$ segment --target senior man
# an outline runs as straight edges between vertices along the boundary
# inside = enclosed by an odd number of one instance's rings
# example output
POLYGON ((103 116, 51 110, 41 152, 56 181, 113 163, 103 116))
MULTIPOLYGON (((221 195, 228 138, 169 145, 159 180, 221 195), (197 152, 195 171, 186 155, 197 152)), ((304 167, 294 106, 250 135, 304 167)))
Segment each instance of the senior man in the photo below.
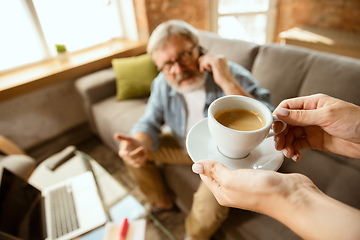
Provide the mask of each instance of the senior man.
MULTIPOLYGON (((242 95, 255 98, 265 103, 270 109, 270 93, 258 84, 249 71, 237 64, 227 61, 225 57, 206 53, 200 45, 197 30, 185 22, 177 20, 170 20, 159 25, 153 32, 148 42, 147 51, 158 68, 160 72, 152 84, 150 97, 144 114, 134 126, 131 131, 131 137, 115 134, 115 138, 120 141, 119 150, 119 156, 124 160, 135 179, 140 189, 146 197, 148 202, 152 204, 152 211, 157 212, 170 210, 175 206, 162 178, 157 162, 176 164, 188 164, 191 168, 192 161, 183 149, 187 133, 194 124, 207 116, 207 109, 212 101, 225 95, 242 95), (171 130, 171 135, 163 134, 162 128, 165 123, 171 130)), ((202 181, 194 196, 191 210, 185 221, 186 239, 201 240, 208 240, 217 230, 221 224, 227 217, 229 209, 219 205, 215 198, 202 181)))

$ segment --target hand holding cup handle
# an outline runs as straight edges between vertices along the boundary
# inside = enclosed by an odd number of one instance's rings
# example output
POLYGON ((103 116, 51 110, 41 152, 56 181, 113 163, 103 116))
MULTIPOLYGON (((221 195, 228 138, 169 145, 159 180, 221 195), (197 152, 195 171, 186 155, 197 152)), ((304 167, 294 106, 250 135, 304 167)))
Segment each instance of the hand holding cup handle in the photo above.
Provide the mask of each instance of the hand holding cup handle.
POLYGON ((273 123, 276 122, 281 122, 282 124, 282 128, 280 132, 276 133, 275 133, 273 129, 271 128, 268 135, 267 134, 266 138, 274 136, 282 132, 286 129, 287 125, 288 124, 278 118, 276 115, 271 116, 273 117, 273 123))

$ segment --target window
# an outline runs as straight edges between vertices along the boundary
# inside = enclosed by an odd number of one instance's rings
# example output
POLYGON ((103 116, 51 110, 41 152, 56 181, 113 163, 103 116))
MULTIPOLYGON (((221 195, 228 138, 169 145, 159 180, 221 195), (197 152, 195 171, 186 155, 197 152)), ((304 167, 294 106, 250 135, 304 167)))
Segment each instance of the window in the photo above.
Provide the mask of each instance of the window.
POLYGON ((108 41, 114 38, 121 38, 126 37, 125 27, 121 24, 126 24, 121 18, 123 11, 126 11, 127 22, 134 22, 129 16, 128 10, 121 9, 125 1, 129 7, 129 1, 115 0, 0 0, 0 45, 2 49, 0 56, 0 72, 21 66, 55 57, 57 53, 56 52, 55 44, 64 44, 67 48, 68 52, 73 52, 108 41))
POLYGON ((211 30, 218 33, 222 37, 233 39, 239 39, 252 42, 255 42, 259 44, 263 44, 266 42, 270 42, 273 40, 275 16, 276 16, 276 0, 210 0, 211 14, 211 30))
POLYGON ((0 61, 0 70, 11 68, 15 66, 22 65, 32 62, 38 61, 46 57, 46 52, 37 33, 36 27, 32 21, 28 10, 24 3, 26 1, 10 0, 2 0, 0 3, 0 44, 1 48, 0 61))

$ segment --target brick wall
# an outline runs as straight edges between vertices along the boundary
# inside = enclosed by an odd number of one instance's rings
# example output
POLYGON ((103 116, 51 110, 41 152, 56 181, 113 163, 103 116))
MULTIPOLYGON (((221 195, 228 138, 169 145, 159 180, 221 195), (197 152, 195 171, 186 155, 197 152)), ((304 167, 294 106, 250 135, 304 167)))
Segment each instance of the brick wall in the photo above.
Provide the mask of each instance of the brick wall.
POLYGON ((209 30, 210 26, 209 13, 210 13, 208 0, 133 0, 136 15, 139 34, 141 39, 146 39, 157 26, 161 23, 167 20, 173 19, 177 19, 184 20, 198 29, 209 30))
POLYGON ((277 41, 279 41, 278 37, 277 37, 280 32, 287 30, 293 27, 304 25, 327 29, 334 29, 360 33, 360 0, 278 0, 278 10, 277 25, 275 35, 277 41))
MULTIPOLYGON (((304 25, 321 28, 332 29, 354 32, 360 32, 360 0, 278 0, 278 12, 277 21, 274 39, 279 42, 278 34, 293 27, 304 25)), ((141 39, 147 39, 151 33, 161 22, 172 19, 180 19, 185 21, 200 29, 206 30, 210 30, 210 13, 209 0, 133 0, 137 20, 139 35, 141 39)))
POLYGON ((149 26, 148 22, 146 9, 145 0, 133 0, 134 7, 136 19, 138 30, 139 38, 144 40, 148 38, 149 36, 149 26))

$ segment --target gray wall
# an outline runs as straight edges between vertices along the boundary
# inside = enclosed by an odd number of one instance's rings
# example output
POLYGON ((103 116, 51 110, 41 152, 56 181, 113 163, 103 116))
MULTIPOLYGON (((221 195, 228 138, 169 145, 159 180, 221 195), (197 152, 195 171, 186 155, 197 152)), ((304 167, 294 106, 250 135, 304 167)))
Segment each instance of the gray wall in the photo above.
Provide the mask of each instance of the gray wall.
POLYGON ((25 150, 35 146, 59 135, 70 129, 82 124, 86 121, 85 114, 83 110, 81 100, 74 87, 74 80, 70 80, 59 83, 1 102, 0 103, 0 134, 11 140, 25 150))

